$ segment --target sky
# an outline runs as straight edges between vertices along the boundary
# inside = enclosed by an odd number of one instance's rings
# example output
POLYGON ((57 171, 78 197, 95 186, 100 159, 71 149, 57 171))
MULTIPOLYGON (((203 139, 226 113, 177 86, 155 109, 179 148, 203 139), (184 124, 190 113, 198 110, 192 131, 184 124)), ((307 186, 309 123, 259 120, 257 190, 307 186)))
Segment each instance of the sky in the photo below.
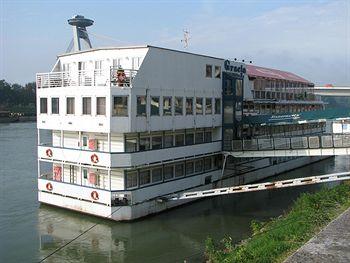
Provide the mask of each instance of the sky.
POLYGON ((65 52, 72 37, 72 30, 66 21, 77 13, 95 21, 94 25, 88 28, 93 47, 137 45, 148 44, 225 58, 252 61, 254 65, 269 67, 293 72, 319 85, 329 84, 350 86, 350 0, 319 1, 315 0, 277 0, 195 1, 191 0, 163 1, 116 1, 40 0, 0 0, 0 78, 12 83, 24 84, 35 80, 35 73, 50 71, 56 60, 56 56, 65 52), (185 49, 182 42, 184 28, 190 31, 189 47, 185 49))

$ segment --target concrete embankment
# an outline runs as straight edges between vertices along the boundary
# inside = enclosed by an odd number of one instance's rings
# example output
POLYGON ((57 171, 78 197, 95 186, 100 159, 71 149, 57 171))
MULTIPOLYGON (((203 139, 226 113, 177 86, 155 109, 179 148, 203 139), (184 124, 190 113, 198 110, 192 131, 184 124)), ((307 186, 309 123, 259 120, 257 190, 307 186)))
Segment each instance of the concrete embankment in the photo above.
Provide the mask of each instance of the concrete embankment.
POLYGON ((350 262, 350 208, 349 208, 329 224, 318 234, 299 249, 286 260, 285 263, 295 263, 318 262, 325 262, 329 263, 334 262, 342 262, 346 263, 350 262))

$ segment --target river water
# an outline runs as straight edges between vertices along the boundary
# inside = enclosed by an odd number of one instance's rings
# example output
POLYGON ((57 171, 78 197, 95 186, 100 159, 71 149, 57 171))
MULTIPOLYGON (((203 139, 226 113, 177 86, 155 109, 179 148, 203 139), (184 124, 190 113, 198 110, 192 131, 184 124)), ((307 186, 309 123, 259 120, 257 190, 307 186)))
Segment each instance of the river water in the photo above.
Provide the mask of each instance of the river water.
MULTIPOLYGON (((231 236, 234 242, 238 242, 250 235, 250 220, 267 220, 283 213, 302 192, 318 190, 321 186, 307 186, 303 187, 217 197, 203 200, 153 216, 130 223, 113 222, 45 205, 39 205, 37 198, 37 175, 36 132, 35 123, 16 123, 12 124, 0 124, 0 262, 37 262, 44 258, 56 249, 74 238, 98 222, 97 226, 45 260, 44 262, 185 262, 203 262, 203 255, 205 239, 209 236, 216 240, 220 240, 226 236, 231 236)), ((341 171, 349 171, 349 157, 337 157, 327 159, 311 165, 285 173, 273 179, 281 179, 308 176, 341 171)))

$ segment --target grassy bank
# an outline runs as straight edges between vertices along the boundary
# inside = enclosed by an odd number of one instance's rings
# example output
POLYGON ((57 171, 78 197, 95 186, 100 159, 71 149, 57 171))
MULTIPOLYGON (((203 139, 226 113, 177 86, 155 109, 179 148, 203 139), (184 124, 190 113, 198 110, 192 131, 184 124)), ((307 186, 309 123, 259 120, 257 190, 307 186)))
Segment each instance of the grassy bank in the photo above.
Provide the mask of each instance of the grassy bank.
POLYGON ((216 245, 209 237, 206 241, 206 259, 210 262, 281 262, 287 257, 310 239, 332 220, 349 207, 350 207, 350 184, 343 184, 330 189, 324 189, 318 192, 310 194, 302 194, 295 202, 289 211, 279 217, 266 222, 259 222, 253 221, 251 225, 253 236, 237 245, 233 245, 230 238, 226 238, 216 245))

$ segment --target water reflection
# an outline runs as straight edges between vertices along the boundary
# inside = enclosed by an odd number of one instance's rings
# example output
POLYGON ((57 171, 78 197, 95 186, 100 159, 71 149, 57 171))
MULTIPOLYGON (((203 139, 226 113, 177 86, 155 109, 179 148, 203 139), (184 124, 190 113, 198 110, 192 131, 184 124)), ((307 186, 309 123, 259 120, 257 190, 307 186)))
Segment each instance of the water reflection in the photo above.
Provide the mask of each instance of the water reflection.
MULTIPOLYGON (((84 260, 86 262, 183 262, 184 258, 191 262, 203 262, 204 241, 209 235, 218 241, 227 235, 232 237, 234 242, 238 242, 250 234, 250 223, 252 219, 265 220, 279 215, 288 208, 301 192, 314 191, 323 186, 317 185, 294 188, 278 189, 271 191, 259 192, 219 197, 203 200, 144 219, 129 223, 113 222, 57 208, 41 205, 39 211, 40 258, 42 258, 95 224, 100 224, 48 259, 47 262, 76 262, 84 260)), ((329 172, 349 170, 349 157, 338 157, 328 159, 312 165, 283 174, 277 179, 284 179, 296 177, 316 175, 329 172)))

